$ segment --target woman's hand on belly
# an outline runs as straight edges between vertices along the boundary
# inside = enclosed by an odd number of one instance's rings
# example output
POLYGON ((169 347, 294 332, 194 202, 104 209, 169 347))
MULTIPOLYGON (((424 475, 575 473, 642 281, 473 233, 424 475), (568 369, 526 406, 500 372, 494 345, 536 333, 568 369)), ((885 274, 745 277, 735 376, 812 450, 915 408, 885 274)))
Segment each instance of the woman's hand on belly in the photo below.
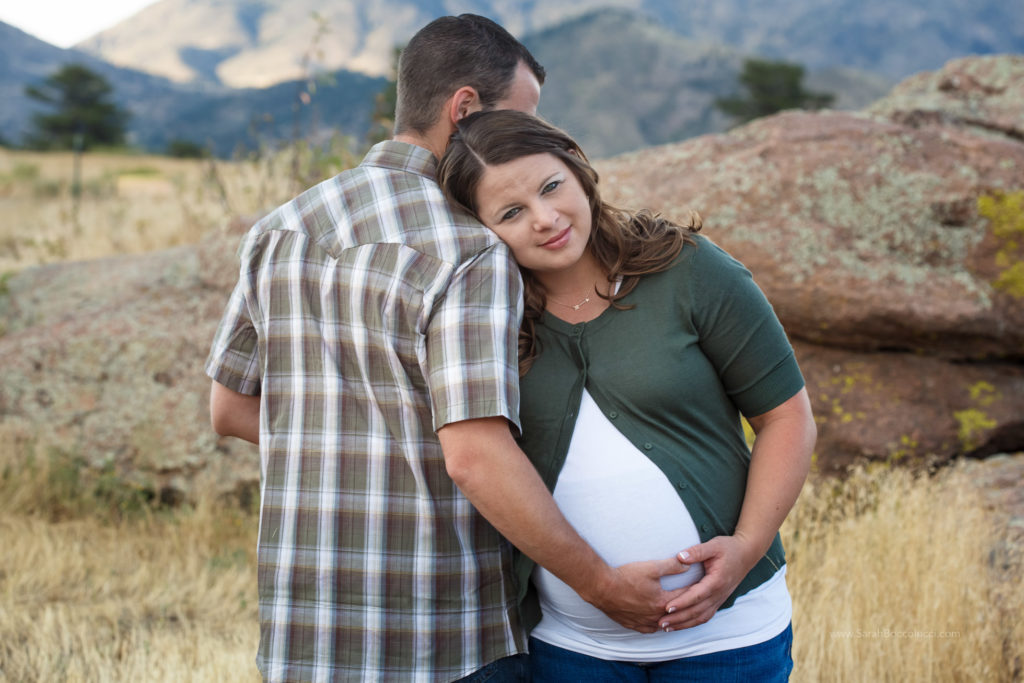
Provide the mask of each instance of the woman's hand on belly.
POLYGON ((600 595, 587 600, 622 626, 644 633, 655 633, 660 627, 660 621, 665 614, 668 603, 683 596, 686 589, 666 591, 661 587, 660 577, 685 572, 689 565, 682 563, 677 556, 667 559, 628 563, 611 569, 614 580, 600 595))
POLYGON ((680 553, 680 561, 690 563, 703 562, 705 575, 701 580, 683 589, 681 596, 671 599, 666 606, 667 614, 659 622, 659 628, 666 631, 685 629, 705 623, 711 619, 719 608, 732 593, 758 560, 756 553, 752 553, 748 543, 739 536, 718 536, 706 542, 690 548, 680 553))

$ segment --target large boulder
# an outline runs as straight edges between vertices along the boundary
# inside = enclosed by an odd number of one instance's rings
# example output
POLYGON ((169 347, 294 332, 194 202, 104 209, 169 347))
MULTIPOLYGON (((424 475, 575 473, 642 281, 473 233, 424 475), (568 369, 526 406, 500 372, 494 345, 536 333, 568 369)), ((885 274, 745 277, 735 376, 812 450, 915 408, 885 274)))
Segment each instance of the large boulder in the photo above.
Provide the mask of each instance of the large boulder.
POLYGON ((0 351, 3 380, 0 395, 0 470, 6 458, 61 456, 123 479, 126 483, 172 500, 188 495, 199 485, 212 485, 218 492, 248 495, 259 474, 257 448, 235 439, 219 439, 210 427, 208 408, 209 381, 201 370, 236 271, 231 259, 246 221, 239 221, 232 229, 207 236, 201 244, 142 255, 35 267, 8 278, 0 298, 0 315, 3 322, 0 351))
POLYGON ((829 467, 857 458, 948 457, 1024 448, 1024 163, 1024 56, 958 60, 938 73, 915 76, 865 113, 787 112, 750 123, 731 132, 625 155, 599 164, 606 199, 627 207, 649 206, 673 217, 693 208, 705 218, 705 233, 749 266, 792 337, 809 383, 819 426, 819 457, 829 467))
POLYGON ((808 385, 819 435, 815 456, 819 469, 833 472, 862 459, 909 464, 939 464, 961 455, 976 457, 1024 451, 1024 366, 1010 363, 958 363, 922 354, 886 351, 866 352, 812 344, 794 339, 794 349, 808 385))
POLYGON ((910 77, 893 88, 888 95, 871 105, 867 111, 897 122, 917 126, 935 123, 985 130, 1021 141, 1024 137, 1024 55, 1010 56, 978 57, 953 60, 936 72, 924 72, 910 77))

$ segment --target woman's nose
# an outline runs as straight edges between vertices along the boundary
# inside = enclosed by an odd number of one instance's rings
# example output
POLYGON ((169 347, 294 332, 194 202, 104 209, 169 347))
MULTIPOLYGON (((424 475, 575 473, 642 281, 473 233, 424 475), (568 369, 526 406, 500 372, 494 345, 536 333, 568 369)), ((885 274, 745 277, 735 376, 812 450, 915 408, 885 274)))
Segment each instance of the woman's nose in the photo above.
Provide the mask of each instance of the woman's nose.
POLYGON ((536 209, 534 214, 535 218, 534 225, 535 229, 539 231, 545 230, 557 227, 560 216, 559 212, 553 207, 546 205, 542 205, 536 209))

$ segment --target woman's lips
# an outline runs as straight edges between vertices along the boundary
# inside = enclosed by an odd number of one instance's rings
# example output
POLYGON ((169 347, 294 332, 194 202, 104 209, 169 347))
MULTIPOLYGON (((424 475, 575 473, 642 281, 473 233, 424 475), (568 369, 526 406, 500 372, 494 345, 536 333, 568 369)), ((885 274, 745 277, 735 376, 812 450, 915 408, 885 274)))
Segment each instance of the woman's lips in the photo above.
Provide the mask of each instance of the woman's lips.
POLYGON ((540 245, 540 246, 551 249, 556 249, 562 247, 568 241, 571 230, 571 226, 558 233, 555 237, 540 245))

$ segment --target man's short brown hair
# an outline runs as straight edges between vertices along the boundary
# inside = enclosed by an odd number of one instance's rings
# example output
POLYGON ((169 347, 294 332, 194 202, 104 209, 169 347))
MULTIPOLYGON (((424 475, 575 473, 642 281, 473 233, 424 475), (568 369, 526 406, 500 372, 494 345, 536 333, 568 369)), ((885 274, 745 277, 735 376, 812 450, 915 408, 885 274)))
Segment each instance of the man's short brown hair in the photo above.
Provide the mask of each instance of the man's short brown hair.
POLYGON ((544 82, 545 70, 525 47, 501 26, 486 17, 470 14, 437 18, 420 30, 402 51, 398 67, 395 133, 412 131, 423 134, 437 122, 440 105, 461 87, 470 86, 477 90, 483 109, 491 108, 503 98, 514 79, 518 63, 523 62, 532 72, 540 85, 544 82))

